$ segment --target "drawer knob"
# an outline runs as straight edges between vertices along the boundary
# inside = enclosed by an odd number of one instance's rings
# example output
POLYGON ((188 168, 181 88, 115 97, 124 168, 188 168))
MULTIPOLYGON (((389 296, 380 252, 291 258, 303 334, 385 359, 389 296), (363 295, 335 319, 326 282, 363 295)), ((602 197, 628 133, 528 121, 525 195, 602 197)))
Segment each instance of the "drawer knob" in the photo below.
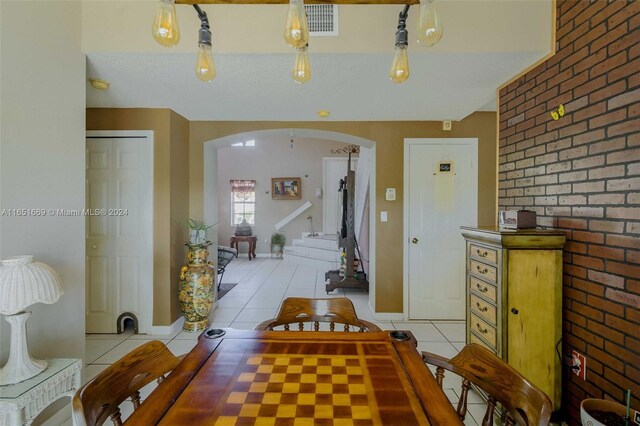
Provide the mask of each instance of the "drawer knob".
POLYGON ((479 332, 483 334, 487 334, 488 333, 488 329, 484 328, 484 330, 479 323, 476 323, 477 328, 479 332))
POLYGON ((481 274, 486 274, 488 271, 489 270, 485 267, 484 269, 482 268, 478 265, 476 267, 478 272, 481 274))
POLYGON ((481 249, 477 249, 477 255, 480 257, 484 258, 488 256, 488 252, 486 250, 484 251, 479 250, 481 249))
POLYGON ((512 308, 511 311, 513 314, 517 314, 519 313, 518 309, 514 308, 512 308))
POLYGON ((485 306, 481 306, 479 302, 476 302, 476 305, 479 310, 479 311, 484 312, 485 312, 489 309, 485 306))
POLYGON ((482 293, 486 293, 488 291, 488 287, 482 287, 480 284, 476 283, 477 289, 482 293))

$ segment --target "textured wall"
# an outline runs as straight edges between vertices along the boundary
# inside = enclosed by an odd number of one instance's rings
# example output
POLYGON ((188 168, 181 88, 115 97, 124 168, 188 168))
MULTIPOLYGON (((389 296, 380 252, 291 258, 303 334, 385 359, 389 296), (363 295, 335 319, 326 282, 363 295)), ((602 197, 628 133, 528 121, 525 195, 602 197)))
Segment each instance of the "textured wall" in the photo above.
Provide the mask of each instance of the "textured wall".
POLYGON ((630 388, 634 395, 632 406, 640 410, 640 255, 640 1, 557 1, 556 54, 500 91, 499 134, 499 209, 532 209, 538 213, 538 225, 566 229, 568 241, 565 247, 564 268, 564 352, 575 349, 587 356, 586 382, 565 372, 563 393, 572 424, 579 424, 579 402, 586 397, 604 397, 623 402, 623 391, 630 388), (564 103, 567 115, 554 122, 549 112, 557 108, 564 103))

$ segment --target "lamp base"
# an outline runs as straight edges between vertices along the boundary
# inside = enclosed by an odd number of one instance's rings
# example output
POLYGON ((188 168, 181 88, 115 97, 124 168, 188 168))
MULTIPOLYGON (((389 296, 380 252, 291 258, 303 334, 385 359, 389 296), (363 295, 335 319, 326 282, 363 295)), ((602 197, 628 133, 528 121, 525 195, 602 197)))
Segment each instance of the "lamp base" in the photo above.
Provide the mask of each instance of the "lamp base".
POLYGON ((4 317, 11 326, 11 334, 10 353, 8 361, 4 367, 0 370, 0 385, 6 385, 21 382, 37 375, 46 369, 47 365, 46 361, 32 359, 28 352, 26 337, 26 329, 25 324, 31 313, 29 312, 23 312, 13 315, 4 317))

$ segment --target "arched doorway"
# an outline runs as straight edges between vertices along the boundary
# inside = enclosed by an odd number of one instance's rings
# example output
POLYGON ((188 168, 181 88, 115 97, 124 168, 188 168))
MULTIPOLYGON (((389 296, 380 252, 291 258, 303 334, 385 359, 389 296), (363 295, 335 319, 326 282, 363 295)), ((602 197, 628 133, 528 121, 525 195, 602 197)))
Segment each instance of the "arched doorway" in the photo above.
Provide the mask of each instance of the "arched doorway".
MULTIPOLYGON (((204 218, 207 223, 218 223, 218 178, 217 174, 218 160, 218 149, 230 146, 240 140, 258 140, 262 138, 279 138, 289 140, 292 128, 262 130, 232 134, 204 142, 204 181, 203 186, 204 218)), ((374 249, 376 241, 375 222, 376 202, 375 198, 376 188, 375 175, 376 158, 375 141, 343 133, 311 129, 295 128, 295 138, 306 138, 321 139, 330 142, 339 142, 357 145, 369 150, 371 164, 369 183, 369 210, 368 219, 369 225, 368 240, 370 249, 369 254, 369 305, 371 312, 375 314, 376 280, 376 262, 374 249)))

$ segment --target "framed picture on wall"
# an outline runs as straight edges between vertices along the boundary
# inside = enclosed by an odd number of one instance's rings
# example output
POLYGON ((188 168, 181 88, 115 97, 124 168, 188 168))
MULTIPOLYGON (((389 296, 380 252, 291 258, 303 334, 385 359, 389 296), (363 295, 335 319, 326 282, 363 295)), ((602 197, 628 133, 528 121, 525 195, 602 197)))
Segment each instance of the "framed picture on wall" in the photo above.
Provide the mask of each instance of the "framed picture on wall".
POLYGON ((276 178, 272 178, 271 193, 272 191, 272 199, 279 200, 293 200, 301 198, 301 178, 297 177, 280 177, 276 178))

